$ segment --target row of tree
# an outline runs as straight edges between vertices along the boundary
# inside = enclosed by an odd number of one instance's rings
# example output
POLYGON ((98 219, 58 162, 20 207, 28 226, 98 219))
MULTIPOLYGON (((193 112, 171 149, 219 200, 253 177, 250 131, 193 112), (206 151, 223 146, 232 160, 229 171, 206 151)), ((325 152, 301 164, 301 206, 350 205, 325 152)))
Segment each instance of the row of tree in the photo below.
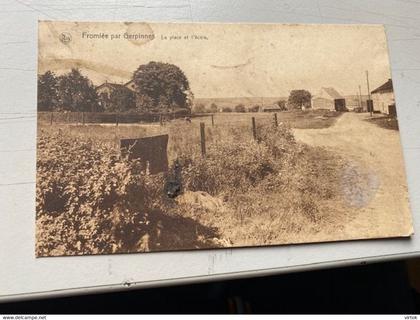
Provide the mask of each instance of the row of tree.
POLYGON ((167 111, 180 108, 185 109, 191 109, 193 97, 187 78, 181 69, 175 65, 161 62, 149 62, 148 64, 140 65, 133 74, 134 91, 122 85, 115 85, 109 94, 99 94, 90 79, 82 74, 77 68, 63 75, 56 75, 52 71, 48 71, 38 76, 38 111, 65 111, 96 112, 100 111, 121 112, 136 111, 140 112, 151 111, 167 111))
MULTIPOLYGON (((132 80, 134 84, 134 90, 122 85, 111 84, 112 90, 98 94, 97 90, 90 79, 82 74, 78 69, 73 69, 69 72, 58 76, 52 72, 48 71, 38 76, 38 111, 64 111, 97 112, 103 111, 110 112, 146 112, 154 111, 159 112, 172 111, 176 109, 191 109, 193 102, 193 97, 187 77, 177 65, 153 61, 146 64, 140 65, 133 74, 132 80)), ((284 110, 294 108, 310 107, 311 95, 307 90, 292 90, 287 102, 282 100, 277 103, 280 108, 284 110)), ((195 105, 195 112, 219 112, 217 105, 211 104, 209 111, 202 105, 195 105)), ((237 112, 246 112, 245 105, 239 104, 233 109, 237 112)))
MULTIPOLYGON (((309 91, 300 89, 301 90, 292 90, 287 100, 279 100, 273 105, 278 107, 280 111, 295 109, 310 108, 312 95, 309 91)), ((203 113, 210 112, 212 113, 221 111, 222 112, 256 112, 261 111, 261 105, 256 105, 248 107, 241 103, 233 107, 233 108, 225 106, 220 109, 214 102, 207 108, 203 103, 199 103, 194 106, 194 112, 199 113, 203 113)))

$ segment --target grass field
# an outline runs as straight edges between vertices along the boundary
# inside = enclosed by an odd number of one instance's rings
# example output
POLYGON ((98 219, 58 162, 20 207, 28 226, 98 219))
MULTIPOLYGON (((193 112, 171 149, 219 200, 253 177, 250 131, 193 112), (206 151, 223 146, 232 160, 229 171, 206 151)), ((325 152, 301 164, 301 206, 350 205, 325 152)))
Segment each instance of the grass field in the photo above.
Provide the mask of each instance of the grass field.
POLYGON ((273 127, 273 113, 243 113, 215 114, 213 127, 209 116, 193 118, 192 123, 182 120, 175 120, 164 125, 51 125, 39 122, 37 172, 37 255, 54 255, 149 251, 275 244, 310 241, 322 230, 337 229, 348 219, 341 197, 337 192, 343 160, 334 154, 319 147, 312 147, 296 142, 291 128, 324 128, 332 125, 340 114, 326 111, 278 113, 279 127, 273 127), (155 175, 139 172, 135 162, 119 157, 118 143, 120 138, 138 138, 165 133, 169 135, 168 155, 171 167, 168 173, 155 175), (174 172, 175 159, 181 170, 182 194, 173 200, 165 195, 165 184, 174 172), (199 122, 206 123, 206 137, 207 153, 204 159, 200 152, 199 122), (258 142, 253 139, 251 117, 256 119, 258 142))
POLYGON ((367 119, 366 121, 373 123, 378 126, 382 128, 399 131, 398 121, 396 117, 386 115, 382 115, 374 114, 373 117, 367 119))

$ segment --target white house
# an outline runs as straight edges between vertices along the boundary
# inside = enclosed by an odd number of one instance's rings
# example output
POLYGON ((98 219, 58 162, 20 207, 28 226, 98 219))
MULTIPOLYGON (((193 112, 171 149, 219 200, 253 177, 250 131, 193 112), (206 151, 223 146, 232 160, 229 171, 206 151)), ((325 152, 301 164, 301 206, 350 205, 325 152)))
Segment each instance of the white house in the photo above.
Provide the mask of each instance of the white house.
POLYGON ((378 111, 387 114, 396 115, 395 108, 395 100, 394 96, 392 80, 388 78, 388 81, 382 85, 371 92, 371 98, 373 102, 373 107, 374 111, 378 111))
POLYGON ((330 87, 322 87, 319 93, 312 98, 311 103, 313 109, 325 109, 333 111, 343 111, 346 107, 345 98, 340 94, 334 88, 330 87))

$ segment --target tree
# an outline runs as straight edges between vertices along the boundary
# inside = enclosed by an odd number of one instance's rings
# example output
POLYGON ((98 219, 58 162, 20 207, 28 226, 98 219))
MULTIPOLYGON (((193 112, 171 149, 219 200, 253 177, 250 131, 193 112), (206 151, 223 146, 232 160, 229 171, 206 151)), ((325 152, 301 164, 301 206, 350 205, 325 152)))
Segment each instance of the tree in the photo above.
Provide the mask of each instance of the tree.
POLYGON ((190 89, 188 80, 182 70, 175 65, 166 63, 152 61, 144 65, 140 65, 134 73, 133 78, 138 94, 149 97, 154 108, 162 108, 166 109, 174 107, 185 108, 191 109, 191 99, 188 97, 192 96, 190 89))
POLYGON ((310 92, 306 90, 292 90, 290 93, 288 100, 288 104, 289 108, 295 108, 310 107, 311 105, 311 97, 312 97, 310 92))
POLYGON ((214 103, 213 102, 210 106, 210 110, 213 114, 214 113, 218 112, 218 106, 214 103))
POLYGON ((240 104, 236 105, 234 109, 236 113, 237 112, 246 112, 245 106, 243 104, 240 104))
POLYGON ((200 103, 194 106, 194 112, 197 113, 202 113, 206 112, 206 110, 204 104, 200 103))
POLYGON ((253 106, 248 108, 248 112, 258 112, 260 111, 260 107, 259 105, 255 105, 253 106))
POLYGON ((76 111, 98 111, 99 107, 98 103, 98 99, 95 88, 89 79, 81 74, 78 69, 73 69, 68 73, 58 78, 58 105, 61 110, 76 111))
POLYGON ((139 94, 135 94, 136 108, 139 112, 148 112, 153 111, 153 103, 152 99, 148 96, 139 94))
POLYGON ((287 110, 286 103, 286 101, 284 100, 278 100, 276 103, 279 107, 282 110, 280 111, 284 111, 287 110))
POLYGON ((122 86, 119 86, 110 92, 109 100, 107 104, 106 111, 111 112, 125 112, 136 109, 136 98, 134 92, 127 88, 122 86))
POLYGON ((43 74, 38 76, 38 84, 37 88, 38 92, 37 99, 38 111, 50 111, 54 109, 57 103, 58 97, 57 93, 58 89, 58 83, 57 78, 53 72, 48 71, 43 74))

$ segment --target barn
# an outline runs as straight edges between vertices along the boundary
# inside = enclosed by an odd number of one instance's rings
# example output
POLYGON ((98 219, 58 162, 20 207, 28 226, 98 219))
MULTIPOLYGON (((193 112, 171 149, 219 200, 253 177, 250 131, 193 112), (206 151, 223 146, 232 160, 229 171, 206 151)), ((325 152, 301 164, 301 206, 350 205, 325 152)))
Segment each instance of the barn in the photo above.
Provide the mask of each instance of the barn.
POLYGON ((313 109, 325 109, 333 111, 346 111, 346 102, 344 97, 338 93, 338 91, 331 87, 322 87, 318 95, 314 96, 311 101, 313 109))
POLYGON ((396 116, 395 101, 392 80, 388 78, 388 81, 371 92, 371 96, 373 103, 373 107, 374 111, 378 111, 382 113, 396 116))

